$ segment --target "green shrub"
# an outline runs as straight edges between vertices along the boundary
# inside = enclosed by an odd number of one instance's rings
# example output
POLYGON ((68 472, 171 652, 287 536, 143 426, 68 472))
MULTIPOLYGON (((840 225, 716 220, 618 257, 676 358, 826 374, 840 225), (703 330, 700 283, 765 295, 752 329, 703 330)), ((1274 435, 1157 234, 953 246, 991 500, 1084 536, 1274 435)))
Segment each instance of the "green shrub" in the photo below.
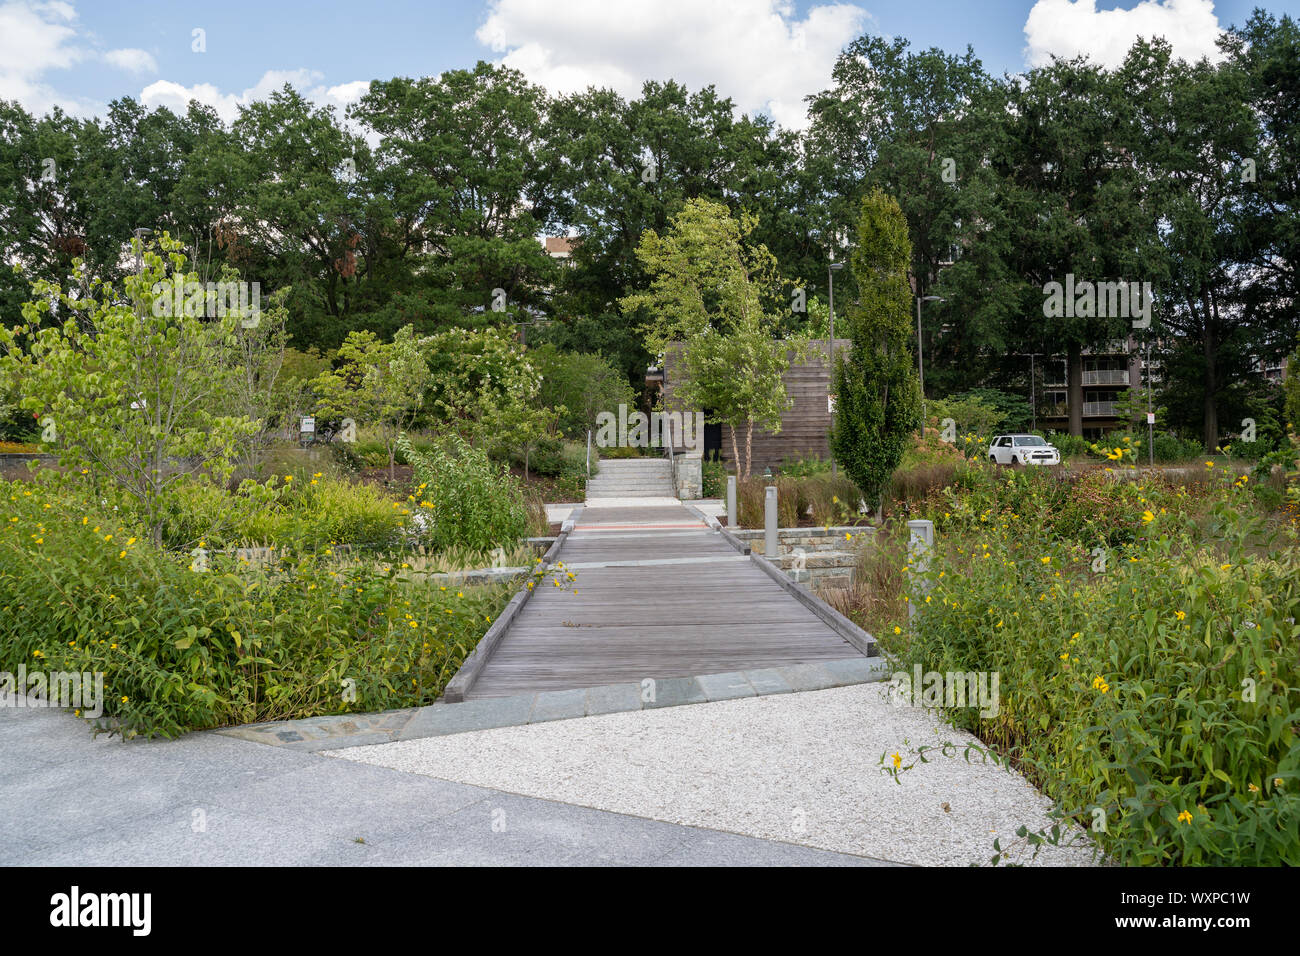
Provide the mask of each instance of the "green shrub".
POLYGON ((588 430, 596 430, 596 416, 603 411, 617 414, 620 403, 635 409, 636 396, 625 375, 600 355, 561 351, 549 343, 528 349, 528 353, 542 378, 537 398, 538 405, 549 408, 564 408, 558 423, 561 434, 584 442, 588 430))
POLYGON ((704 499, 725 497, 728 471, 725 464, 721 460, 715 450, 712 457, 705 458, 702 463, 702 490, 701 495, 704 499))
MULTIPOLYGON (((586 442, 570 442, 557 438, 543 437, 529 450, 527 462, 529 473, 538 476, 565 479, 569 482, 586 476, 586 442)), ((515 448, 509 454, 509 463, 521 469, 525 466, 524 452, 515 448)))
POLYGON ((481 550, 512 544, 527 534, 528 520, 521 483, 502 466, 493 463, 485 453, 455 435, 427 453, 417 452, 404 437, 398 440, 399 451, 414 469, 416 486, 414 497, 419 506, 417 523, 421 526, 420 537, 435 548, 459 547, 481 550))
MULTIPOLYGON (((1082 457, 1089 454, 1092 443, 1087 439, 1081 436, 1075 436, 1068 433, 1049 432, 1044 439, 1057 448, 1063 458, 1082 457)), ((983 450, 983 457, 987 457, 987 446, 983 450)))
POLYGON ((374 487, 310 474, 302 477, 274 476, 261 483, 246 480, 234 494, 195 482, 179 483, 168 497, 163 539, 168 547, 190 549, 201 540, 216 548, 269 544, 294 550, 315 550, 340 541, 369 550, 398 547, 403 541, 411 506, 398 505, 374 487))
POLYGON ((1300 633, 1300 571, 1293 528, 1279 540, 1249 513, 1252 503, 1244 482, 1219 478, 1204 517, 1183 510, 1190 492, 1115 480, 1107 486, 1082 483, 1094 509, 1121 510, 1133 532, 1119 547, 1092 550, 1093 523, 1051 516, 1061 505, 1045 475, 1026 485, 1018 474, 996 484, 994 501, 958 496, 941 519, 928 603, 915 618, 877 629, 902 670, 998 672, 1001 682, 998 712, 984 717, 974 708, 949 708, 945 713, 957 726, 972 730, 1052 797, 1063 815, 1088 830, 1105 855, 1122 864, 1293 865, 1300 862, 1300 664, 1295 650, 1300 633), (1014 502, 1017 512, 992 509, 1014 502))
POLYGON ((831 462, 814 455, 809 455, 783 461, 779 470, 781 475, 793 478, 804 478, 829 472, 832 466, 831 462))
MULTIPOLYGON (((624 459, 644 457, 660 457, 660 449, 645 449, 635 446, 612 446, 599 448, 599 457, 606 459, 624 459)), ((597 451, 593 446, 593 455, 597 451)))
POLYGON ((927 421, 929 426, 942 431, 944 419, 952 419, 959 440, 969 435, 982 437, 1002 433, 1006 414, 995 407, 977 398, 932 399, 927 403, 927 421))
POLYGON ((1159 433, 1154 436, 1153 447, 1154 459, 1161 463, 1198 461, 1204 459, 1204 451, 1202 442, 1184 439, 1172 433, 1159 433))
POLYGON ((125 734, 175 735, 188 730, 251 722, 416 706, 433 702, 509 597, 507 587, 443 590, 412 579, 396 568, 373 562, 348 567, 328 548, 318 554, 278 554, 267 570, 257 570, 217 551, 195 556, 155 550, 144 533, 85 499, 16 481, 0 487, 7 501, 0 527, 0 668, 104 673, 106 725, 125 734))

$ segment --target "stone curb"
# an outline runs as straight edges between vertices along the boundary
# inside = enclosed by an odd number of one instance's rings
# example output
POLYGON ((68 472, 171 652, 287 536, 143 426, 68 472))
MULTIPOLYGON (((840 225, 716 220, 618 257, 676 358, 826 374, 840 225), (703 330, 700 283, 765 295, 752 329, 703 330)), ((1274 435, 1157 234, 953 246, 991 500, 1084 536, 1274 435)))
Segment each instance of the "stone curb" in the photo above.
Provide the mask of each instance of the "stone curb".
POLYGON ((879 653, 874 637, 828 605, 825 601, 792 580, 788 574, 759 554, 751 552, 750 557, 752 562, 797 599, 833 630, 868 658, 876 658, 879 653))
POLYGON ((497 698, 479 698, 458 703, 439 702, 412 710, 388 712, 386 721, 366 720, 367 715, 349 715, 228 728, 213 733, 290 749, 315 752, 606 714, 817 690, 887 680, 890 664, 882 657, 856 657, 812 663, 696 676, 658 679, 648 684, 631 682, 497 698), (355 725, 356 733, 337 729, 342 722, 355 725), (651 690, 652 699, 644 699, 651 690))

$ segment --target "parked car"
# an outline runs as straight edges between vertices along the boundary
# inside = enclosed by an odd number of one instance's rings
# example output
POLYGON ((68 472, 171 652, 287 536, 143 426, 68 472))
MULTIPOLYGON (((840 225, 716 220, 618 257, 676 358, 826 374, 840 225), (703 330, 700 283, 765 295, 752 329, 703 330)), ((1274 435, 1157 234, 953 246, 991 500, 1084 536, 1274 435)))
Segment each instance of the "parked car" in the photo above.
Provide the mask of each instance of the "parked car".
POLYGON ((1027 434, 998 435, 993 439, 988 450, 989 460, 997 464, 1024 465, 1060 465, 1061 457, 1059 450, 1039 436, 1027 434))

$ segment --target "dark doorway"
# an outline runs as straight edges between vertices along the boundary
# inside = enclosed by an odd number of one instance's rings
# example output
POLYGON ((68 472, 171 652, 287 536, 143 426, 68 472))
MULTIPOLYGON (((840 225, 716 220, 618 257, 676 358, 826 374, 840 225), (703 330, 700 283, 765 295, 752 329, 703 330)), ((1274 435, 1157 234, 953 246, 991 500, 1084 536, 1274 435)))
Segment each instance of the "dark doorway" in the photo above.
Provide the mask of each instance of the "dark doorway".
POLYGON ((721 423, 707 424, 708 413, 706 411, 706 423, 704 427, 703 446, 703 456, 705 460, 709 460, 715 455, 721 456, 722 442, 721 423))

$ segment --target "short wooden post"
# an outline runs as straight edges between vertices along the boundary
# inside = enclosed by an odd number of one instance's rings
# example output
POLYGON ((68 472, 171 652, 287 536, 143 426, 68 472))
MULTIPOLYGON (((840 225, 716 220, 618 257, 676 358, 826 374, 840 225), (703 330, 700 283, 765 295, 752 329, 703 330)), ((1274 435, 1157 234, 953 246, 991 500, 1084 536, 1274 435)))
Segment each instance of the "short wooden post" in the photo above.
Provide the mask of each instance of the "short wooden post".
POLYGON ((729 529, 733 529, 737 527, 737 520, 736 475, 728 475, 727 480, 726 497, 727 525, 729 529))
POLYGON ((928 570, 930 556, 934 545, 934 525, 930 519, 908 520, 909 538, 908 550, 909 558, 908 586, 909 596, 909 619, 915 616, 919 604, 923 602, 924 595, 929 589, 930 583, 920 577, 928 570))
POLYGON ((777 559, 779 552, 777 526, 777 487, 769 485, 766 489, 765 500, 765 556, 770 560, 777 559))

